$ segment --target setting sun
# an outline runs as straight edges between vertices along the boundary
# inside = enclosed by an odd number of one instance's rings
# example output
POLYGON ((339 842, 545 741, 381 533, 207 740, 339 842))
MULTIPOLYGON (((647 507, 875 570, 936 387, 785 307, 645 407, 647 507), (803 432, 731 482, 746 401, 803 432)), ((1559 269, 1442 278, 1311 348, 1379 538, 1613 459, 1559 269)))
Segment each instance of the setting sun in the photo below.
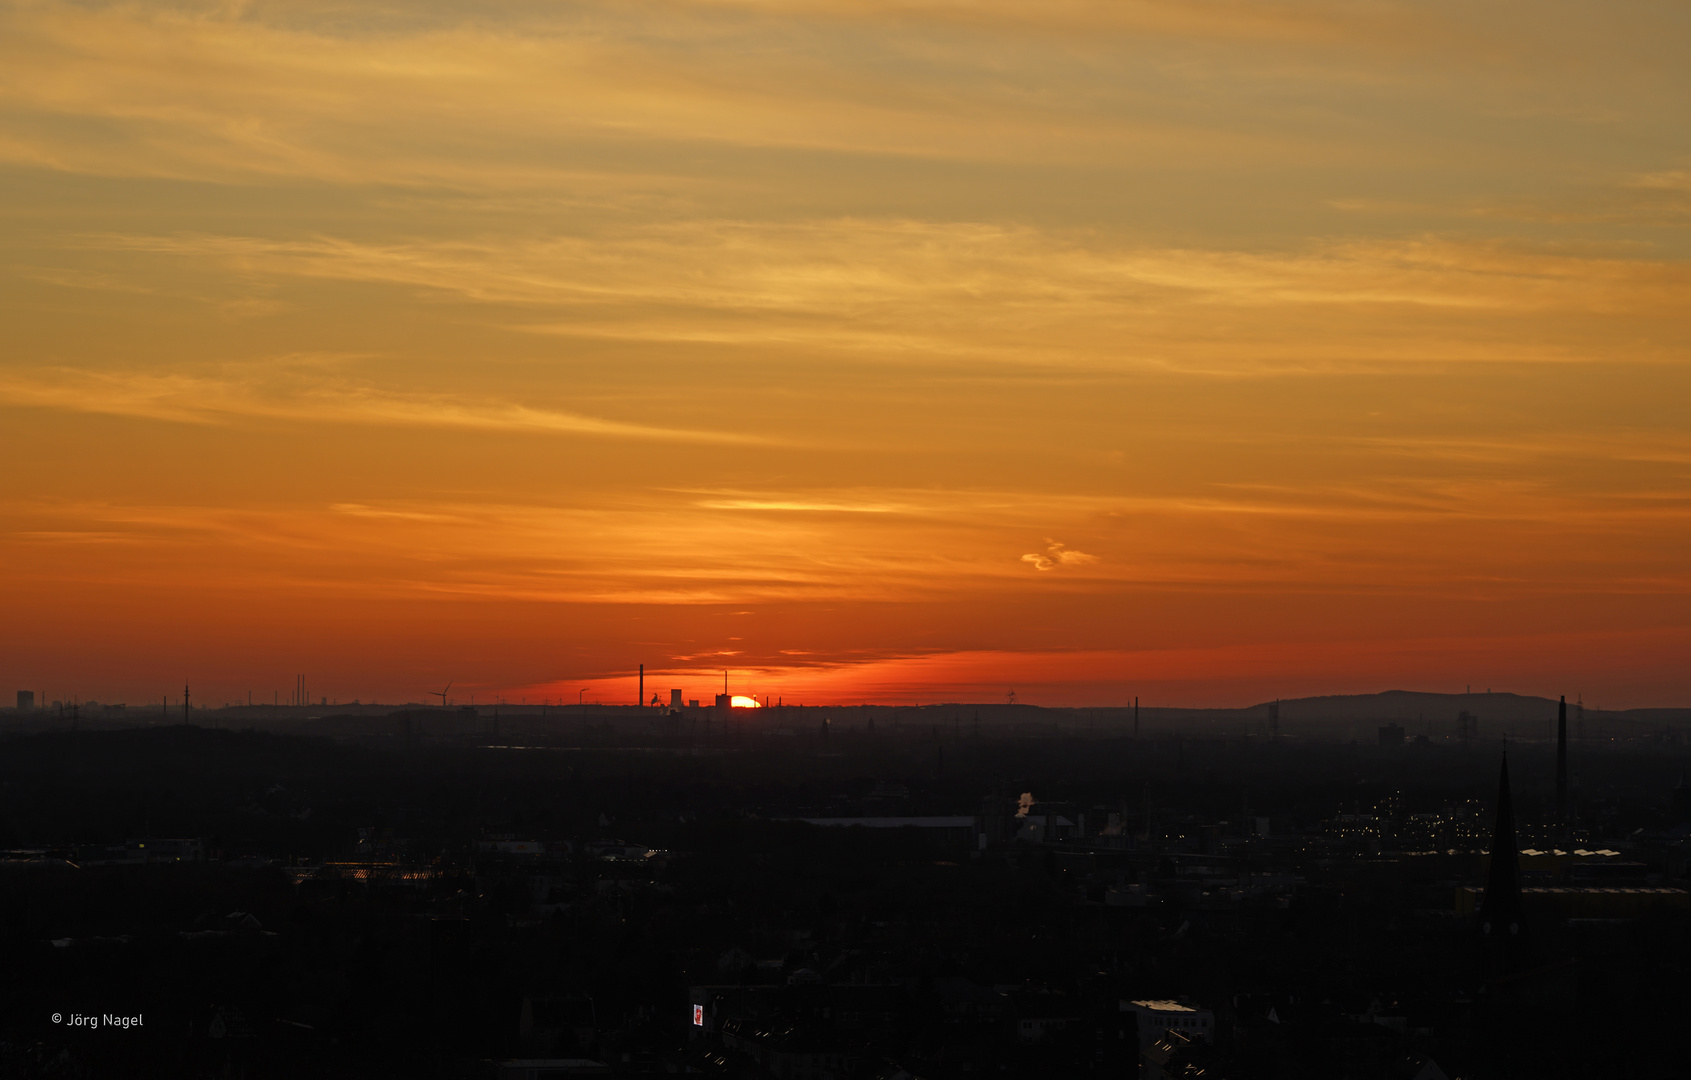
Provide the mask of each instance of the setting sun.
POLYGON ((761 708, 760 704, 755 698, 748 696, 736 695, 732 697, 731 704, 733 708, 761 708))

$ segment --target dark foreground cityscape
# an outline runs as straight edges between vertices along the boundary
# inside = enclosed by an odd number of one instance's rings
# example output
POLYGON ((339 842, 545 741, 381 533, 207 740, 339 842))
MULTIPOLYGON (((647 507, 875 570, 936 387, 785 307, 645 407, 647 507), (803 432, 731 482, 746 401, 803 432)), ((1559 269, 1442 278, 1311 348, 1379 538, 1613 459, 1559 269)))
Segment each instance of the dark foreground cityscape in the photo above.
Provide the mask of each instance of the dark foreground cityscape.
POLYGON ((1601 713, 1574 703, 1490 693, 1309 699, 1236 710, 1043 709, 1024 705, 827 708, 241 706, 190 712, 23 701, 0 725, 0 1075, 8 1077, 482 1077, 503 1080, 665 1073, 813 1080, 975 1077, 1442 1078, 1686 1076, 1691 974, 1687 709, 1601 713))

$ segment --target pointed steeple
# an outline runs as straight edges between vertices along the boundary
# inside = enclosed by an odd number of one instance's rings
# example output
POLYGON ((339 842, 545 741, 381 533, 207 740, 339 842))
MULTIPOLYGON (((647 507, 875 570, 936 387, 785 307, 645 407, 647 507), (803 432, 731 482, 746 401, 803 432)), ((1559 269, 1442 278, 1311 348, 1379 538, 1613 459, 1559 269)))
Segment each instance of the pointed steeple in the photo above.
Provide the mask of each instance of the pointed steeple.
POLYGON ((1506 751, 1500 769, 1498 800, 1486 887, 1479 912, 1481 934, 1489 941, 1497 942, 1506 952, 1514 952, 1522 932, 1520 871, 1506 751))
POLYGON ((1569 824, 1568 805, 1567 740, 1567 709, 1565 695, 1561 695, 1558 706, 1555 805, 1556 818, 1555 824, 1559 830, 1566 830, 1569 824))

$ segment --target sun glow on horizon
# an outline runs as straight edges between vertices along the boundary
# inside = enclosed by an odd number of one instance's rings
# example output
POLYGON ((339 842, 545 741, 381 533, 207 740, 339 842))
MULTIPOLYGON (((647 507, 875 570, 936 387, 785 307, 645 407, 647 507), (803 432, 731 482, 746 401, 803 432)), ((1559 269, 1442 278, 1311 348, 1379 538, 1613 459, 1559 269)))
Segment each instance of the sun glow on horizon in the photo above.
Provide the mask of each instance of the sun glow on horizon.
POLYGON ((734 708, 761 708, 762 706, 758 700, 750 696, 734 695, 731 700, 731 706, 734 708))

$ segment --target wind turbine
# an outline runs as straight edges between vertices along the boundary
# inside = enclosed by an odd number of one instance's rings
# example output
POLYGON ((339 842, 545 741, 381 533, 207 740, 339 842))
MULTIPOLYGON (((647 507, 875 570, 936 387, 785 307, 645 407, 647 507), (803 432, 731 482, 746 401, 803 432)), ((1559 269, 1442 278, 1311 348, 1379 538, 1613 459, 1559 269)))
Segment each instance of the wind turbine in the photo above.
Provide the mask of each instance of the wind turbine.
POLYGON ((436 692, 435 691, 425 692, 430 696, 438 696, 441 700, 441 707, 446 707, 446 695, 453 683, 449 682, 444 690, 436 692))

